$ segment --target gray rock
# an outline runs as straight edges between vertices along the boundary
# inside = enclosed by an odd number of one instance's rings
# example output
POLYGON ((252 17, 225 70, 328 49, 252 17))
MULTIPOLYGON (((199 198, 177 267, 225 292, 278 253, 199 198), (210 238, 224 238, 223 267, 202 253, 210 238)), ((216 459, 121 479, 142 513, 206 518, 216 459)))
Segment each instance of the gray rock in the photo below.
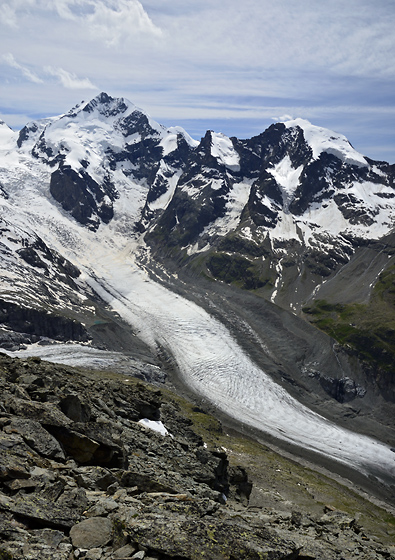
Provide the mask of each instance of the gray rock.
POLYGON ((91 415, 91 411, 89 405, 81 401, 80 397, 76 394, 71 394, 64 398, 60 402, 60 407, 63 413, 69 418, 75 422, 86 422, 90 420, 91 415))
POLYGON ((112 555, 114 560, 130 558, 136 553, 136 547, 130 544, 128 544, 116 550, 112 555))
POLYGON ((56 437, 62 444, 67 453, 71 456, 79 463, 88 463, 93 459, 95 452, 99 449, 100 445, 99 443, 91 439, 85 435, 64 427, 61 429, 56 431, 56 437))
POLYGON ((71 420, 59 410, 55 404, 49 402, 41 403, 26 399, 12 397, 6 401, 6 408, 15 415, 39 421, 42 424, 48 426, 66 426, 71 424, 71 420))
POLYGON ((146 555, 145 551, 139 551, 132 556, 132 560, 144 560, 144 559, 146 555))
POLYGON ((65 460, 65 455, 58 441, 42 427, 38 421, 18 417, 11 420, 11 428, 20 434, 28 445, 32 447, 35 451, 44 457, 65 460))
POLYGON ((93 517, 82 521, 71 528, 70 532, 70 536, 73 546, 77 548, 82 548, 89 549, 103 547, 107 545, 112 540, 113 534, 113 524, 111 520, 107 518, 97 517, 93 517))
MULTIPOLYGON (((30 478, 29 466, 27 460, 14 455, 8 450, 0 448, 0 480, 25 479, 30 478)), ((0 435, 0 439, 1 441, 1 433, 0 435)), ((0 441, 0 446, 2 442, 0 441)))
POLYGON ((203 557, 207 560, 226 560, 230 558, 269 558, 273 560, 278 560, 296 558, 299 550, 293 541, 280 538, 276 532, 265 528, 252 528, 245 524, 238 523, 231 520, 223 521, 214 518, 202 519, 192 517, 187 519, 183 516, 172 515, 167 512, 167 516, 148 515, 141 519, 137 518, 129 528, 130 540, 149 550, 153 550, 171 557, 177 556, 191 560, 199 560, 203 557))
POLYGON ((65 534, 61 531, 46 528, 44 529, 34 530, 30 532, 38 542, 42 542, 50 546, 55 550, 61 542, 65 539, 65 534))
POLYGON ((109 485, 116 485, 117 480, 113 473, 109 470, 105 468, 97 466, 82 466, 77 469, 75 477, 79 485, 87 489, 92 489, 108 490, 109 485))
POLYGON ((89 550, 88 551, 84 557, 87 560, 100 560, 102 557, 103 553, 103 549, 101 548, 93 548, 89 550))
POLYGON ((119 506, 119 504, 113 500, 108 498, 101 498, 85 512, 85 517, 100 517, 105 516, 117 509, 119 506))
POLYGON ((45 499, 37 495, 22 495, 14 499, 14 500, 9 506, 9 511, 25 519, 42 524, 46 524, 48 527, 66 529, 72 527, 80 518, 80 513, 73 507, 66 507, 62 504, 45 499))
POLYGON ((161 481, 159 477, 155 478, 154 475, 133 471, 128 471, 123 474, 121 481, 122 486, 131 487, 137 486, 140 492, 162 492, 174 494, 178 494, 180 489, 167 483, 167 481, 161 481))

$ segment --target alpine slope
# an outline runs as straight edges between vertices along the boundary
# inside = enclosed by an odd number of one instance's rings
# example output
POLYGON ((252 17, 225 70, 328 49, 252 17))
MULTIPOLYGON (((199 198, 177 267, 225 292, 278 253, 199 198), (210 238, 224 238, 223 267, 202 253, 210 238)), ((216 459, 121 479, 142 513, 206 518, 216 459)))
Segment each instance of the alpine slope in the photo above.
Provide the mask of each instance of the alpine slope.
MULTIPOLYGON (((74 341, 76 350, 94 348, 94 332, 106 312, 121 320, 154 357, 164 350, 171 357, 180 378, 193 391, 236 420, 288 443, 315 452, 389 485, 395 482, 395 454, 387 437, 380 439, 348 430, 305 405, 269 374, 223 319, 187 295, 188 284, 181 291, 179 271, 186 261, 193 266, 202 258, 207 276, 214 280, 216 257, 237 259, 270 270, 274 279, 266 298, 274 316, 279 302, 293 326, 303 322, 294 312, 325 281, 329 283, 368 241, 376 241, 392 234, 395 211, 392 167, 384 162, 374 162, 357 153, 343 136, 298 119, 278 124, 251 140, 240 140, 209 131, 200 142, 192 139, 181 127, 165 128, 125 99, 115 99, 103 93, 87 103, 81 103, 66 114, 31 123, 16 133, 0 122, 1 287, 0 308, 3 332, 35 333, 17 354, 50 356, 52 347, 40 344, 55 329, 58 339, 74 341), (298 302, 295 295, 278 297, 288 286, 299 286, 298 302), (152 272, 156 266, 165 272, 167 283, 152 272)), ((324 356, 315 369, 339 368, 331 374, 345 378, 353 370, 336 356, 327 366, 324 356)), ((374 277, 392 260, 392 254, 383 252, 372 267, 374 277)), ((310 365, 302 361, 283 365, 293 374, 310 365)), ((253 332, 263 348, 270 344, 261 330, 253 332)), ((360 390, 358 399, 372 402, 373 397, 360 390)), ((70 355, 70 344, 64 344, 65 352, 70 355)))

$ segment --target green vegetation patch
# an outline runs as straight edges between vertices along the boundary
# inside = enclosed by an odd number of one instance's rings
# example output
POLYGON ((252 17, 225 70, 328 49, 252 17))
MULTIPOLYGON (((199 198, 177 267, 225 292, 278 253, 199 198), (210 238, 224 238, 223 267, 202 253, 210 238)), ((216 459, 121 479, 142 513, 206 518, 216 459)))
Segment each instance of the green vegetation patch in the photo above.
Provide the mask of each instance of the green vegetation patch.
POLYGON ((333 304, 323 300, 318 300, 311 306, 302 308, 307 316, 310 322, 331 336, 341 344, 347 346, 356 352, 359 358, 367 362, 374 367, 395 374, 395 267, 393 266, 381 274, 375 286, 369 304, 333 304))
POLYGON ((245 289, 256 289, 264 286, 266 282, 260 278, 259 272, 255 263, 243 257, 236 255, 230 255, 226 253, 219 252, 210 256, 207 262, 207 267, 214 277, 229 284, 233 283, 238 286, 245 289))

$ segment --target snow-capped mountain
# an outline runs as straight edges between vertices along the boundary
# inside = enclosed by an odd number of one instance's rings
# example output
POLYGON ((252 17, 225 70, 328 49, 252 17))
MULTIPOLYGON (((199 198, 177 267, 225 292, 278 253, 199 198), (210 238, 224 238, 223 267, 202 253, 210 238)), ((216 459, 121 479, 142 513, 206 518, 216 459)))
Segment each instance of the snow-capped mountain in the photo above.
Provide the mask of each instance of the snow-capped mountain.
MULTIPOLYGON (((248 140, 240 140, 209 131, 198 144, 181 127, 167 129, 156 123, 144 112, 123 99, 113 99, 103 93, 90 102, 81 104, 62 116, 27 125, 16 140, 20 157, 36 158, 50 176, 50 194, 76 221, 94 230, 113 219, 115 206, 118 214, 123 213, 129 228, 146 233, 145 240, 160 254, 170 254, 176 258, 204 260, 207 272, 217 278, 234 281, 245 287, 257 289, 278 304, 297 310, 312 290, 350 260, 356 249, 368 241, 380 239, 393 230, 395 214, 394 168, 383 162, 374 162, 355 151, 344 136, 313 125, 301 119, 275 124, 258 136, 248 140), (303 273, 309 276, 309 286, 301 298, 291 300, 279 292, 290 293, 295 282, 303 273), (224 279, 224 269, 231 272, 224 279)), ((16 135, 3 123, 2 130, 3 146, 11 146, 16 135)))
POLYGON ((46 338, 84 343, 127 352, 154 365, 164 363, 195 391, 235 418, 295 445, 299 445, 386 480, 394 474, 388 447, 349 433, 327 421, 322 415, 391 444, 394 433, 387 420, 393 412, 392 382, 370 378, 358 360, 335 345, 333 340, 298 317, 297 312, 316 294, 346 301, 352 291, 363 302, 382 271, 394 263, 392 234, 395 221, 394 165, 373 161, 355 151, 345 137, 299 119, 273 125, 254 139, 241 140, 210 131, 197 143, 181 127, 164 128, 130 102, 101 94, 89 102, 79 104, 66 114, 27 124, 18 134, 0 121, 0 263, 1 277, 0 314, 2 347, 39 342, 46 338))

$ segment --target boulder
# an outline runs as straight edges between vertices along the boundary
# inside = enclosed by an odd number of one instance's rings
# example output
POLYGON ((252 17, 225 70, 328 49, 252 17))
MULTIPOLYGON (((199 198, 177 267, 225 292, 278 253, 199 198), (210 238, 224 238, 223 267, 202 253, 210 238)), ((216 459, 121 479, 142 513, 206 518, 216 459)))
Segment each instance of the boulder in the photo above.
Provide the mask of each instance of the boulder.
POLYGON ((91 411, 89 405, 81 401, 80 397, 75 394, 68 395, 60 401, 60 408, 65 415, 69 418, 75 422, 86 422, 90 420, 91 415, 91 411))
POLYGON ((65 460, 65 454, 59 443, 48 431, 44 429, 38 421, 24 418, 16 417, 11 421, 11 428, 17 432, 22 436, 26 443, 42 456, 47 458, 51 458, 59 460, 65 460))
POLYGON ((83 434, 74 431, 74 430, 63 427, 63 428, 54 430, 55 437, 60 441, 68 455, 69 455, 79 463, 88 463, 93 460, 95 453, 99 448, 100 444, 83 434))
POLYGON ((46 402, 42 403, 26 399, 23 399, 15 397, 11 397, 6 401, 5 405, 9 412, 18 416, 36 420, 45 426, 68 426, 72 421, 65 415, 61 411, 54 403, 46 402))
POLYGON ((110 519, 101 517, 93 517, 82 521, 71 528, 70 532, 70 536, 73 546, 77 548, 91 549, 93 548, 104 547, 111 542, 113 535, 113 524, 110 519))
POLYGON ((240 559, 259 560, 263 558, 269 558, 273 560, 297 559, 299 550, 293 541, 280 538, 273 530, 263 528, 253 529, 246 525, 237 523, 231 520, 223 521, 210 517, 206 519, 192 518, 188 519, 172 515, 161 516, 152 514, 139 519, 134 520, 129 528, 130 539, 141 547, 171 557, 187 558, 189 560, 219 560, 240 559))
POLYGON ((15 498, 9 505, 9 511, 26 520, 45 527, 60 529, 69 529, 81 518, 78 509, 71 507, 66 507, 62 504, 55 503, 51 500, 48 500, 38 495, 26 495, 26 494, 15 498))
POLYGON ((128 544, 116 550, 113 554, 113 559, 116 560, 121 560, 134 557, 133 556, 137 550, 135 546, 128 544))

